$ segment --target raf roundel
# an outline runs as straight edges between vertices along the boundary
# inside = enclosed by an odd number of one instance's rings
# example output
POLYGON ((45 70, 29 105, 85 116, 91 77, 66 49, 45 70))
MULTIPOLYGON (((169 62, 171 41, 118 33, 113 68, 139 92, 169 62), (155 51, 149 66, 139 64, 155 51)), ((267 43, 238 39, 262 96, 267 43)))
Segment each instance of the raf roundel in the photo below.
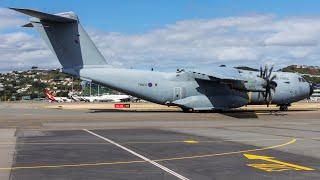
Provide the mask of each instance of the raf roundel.
POLYGON ((152 83, 150 81, 148 84, 148 87, 152 87, 152 83))

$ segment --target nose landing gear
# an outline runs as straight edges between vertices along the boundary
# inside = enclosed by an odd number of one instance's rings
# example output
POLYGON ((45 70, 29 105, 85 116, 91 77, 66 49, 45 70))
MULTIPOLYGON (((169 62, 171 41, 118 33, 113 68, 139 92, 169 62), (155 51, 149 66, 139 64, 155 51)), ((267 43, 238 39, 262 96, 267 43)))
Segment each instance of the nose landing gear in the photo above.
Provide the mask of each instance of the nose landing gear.
POLYGON ((290 106, 290 104, 283 104, 281 105, 277 105, 279 106, 279 110, 282 111, 288 111, 288 106, 290 106))

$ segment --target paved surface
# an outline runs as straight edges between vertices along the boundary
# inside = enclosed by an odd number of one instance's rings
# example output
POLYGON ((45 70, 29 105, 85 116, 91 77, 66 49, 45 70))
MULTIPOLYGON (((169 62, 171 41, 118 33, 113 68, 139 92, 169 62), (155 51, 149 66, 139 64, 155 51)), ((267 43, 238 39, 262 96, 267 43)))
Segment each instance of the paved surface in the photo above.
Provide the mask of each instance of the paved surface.
MULTIPOLYGON (((1 129, 0 132, 0 167, 11 167, 15 151, 15 144, 16 140, 15 133, 15 129, 1 129)), ((10 171, 0 171, 0 179, 9 179, 10 173, 10 171)))
MULTIPOLYGON (((320 179, 320 160, 313 158, 288 153, 284 153, 273 149, 262 149, 258 147, 247 145, 237 142, 226 141, 221 139, 203 137, 152 129, 120 129, 118 130, 91 130, 96 134, 112 140, 152 160, 189 179, 232 179, 236 177, 239 179, 320 179), (307 170, 295 169, 289 166, 283 166, 262 160, 249 160, 242 154, 246 153, 257 155, 270 156, 285 162, 296 165, 300 165, 306 168, 311 168, 316 170, 307 170), (272 172, 267 171, 248 166, 251 164, 266 164, 262 167, 271 167, 272 172)), ((124 179, 180 179, 148 162, 141 161, 142 159, 114 145, 107 142, 100 138, 81 130, 75 130, 73 131, 22 131, 18 132, 18 139, 16 147, 16 154, 15 163, 11 175, 11 180, 30 179, 124 179), (28 167, 32 169, 22 169, 28 167)), ((269 140, 275 145, 282 145, 293 140, 284 139, 280 140, 269 140)))
POLYGON ((0 149, 1 162, 4 158, 6 163, 0 162, 0 174, 7 174, 0 179, 5 179, 9 175, 11 180, 38 179, 180 179, 306 179, 320 179, 320 111, 316 109, 308 110, 304 109, 285 112, 270 111, 266 109, 261 109, 254 111, 233 111, 221 113, 193 113, 145 111, 135 112, 116 112, 108 110, 73 110, 43 109, 41 104, 0 104, 0 132, 1 136, 0 149))

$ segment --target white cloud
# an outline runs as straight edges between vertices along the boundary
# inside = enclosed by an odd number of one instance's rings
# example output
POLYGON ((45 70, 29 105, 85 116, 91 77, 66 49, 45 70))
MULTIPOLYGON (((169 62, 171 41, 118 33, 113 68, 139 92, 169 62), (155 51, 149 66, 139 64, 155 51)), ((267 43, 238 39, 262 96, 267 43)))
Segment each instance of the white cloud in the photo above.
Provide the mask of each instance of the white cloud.
POLYGON ((11 10, 4 8, 0 8, 0 30, 3 29, 7 28, 16 27, 20 25, 22 25, 23 21, 21 18, 19 18, 15 12, 11 10))
POLYGON ((39 66, 50 68, 55 68, 59 67, 59 65, 55 58, 42 41, 42 40, 38 38, 24 32, 12 32, 0 34, 0 71, 11 70, 19 70, 29 68, 34 65, 39 66))
MULTIPOLYGON (((106 58, 108 62, 116 66, 121 66, 139 68, 147 68, 153 66, 163 69, 167 68, 186 67, 210 67, 210 65, 224 64, 241 65, 253 65, 257 66, 264 63, 273 64, 281 66, 294 63, 301 64, 309 64, 320 65, 320 49, 319 45, 320 31, 320 17, 306 17, 284 18, 280 19, 275 16, 269 15, 255 15, 251 16, 246 16, 210 19, 186 20, 167 25, 161 28, 138 34, 127 34, 115 32, 103 32, 96 29, 88 32, 106 58)), ((11 11, 0 9, 0 29, 14 28, 14 31, 0 33, 0 70, 17 69, 29 68, 33 65, 55 68, 59 66, 58 62, 39 37, 29 33, 15 26, 23 24, 24 20, 11 11), (1 19, 7 19, 3 23, 1 19)))
POLYGON ((265 44, 268 45, 292 46, 314 46, 318 44, 319 43, 320 31, 320 19, 318 18, 296 18, 292 19, 288 19, 274 23, 273 25, 275 33, 266 39, 265 40, 265 44))
POLYGON ((16 70, 27 69, 34 65, 51 68, 59 67, 59 64, 56 59, 48 49, 46 45, 38 37, 28 33, 20 26, 27 22, 20 15, 13 11, 5 8, 0 8, 0 71, 16 70))
POLYGON ((320 34, 320 17, 308 17, 277 19, 275 16, 267 15, 236 17, 202 20, 190 20, 180 21, 160 29, 156 29, 143 34, 135 35, 130 35, 115 33, 109 33, 98 31, 90 31, 93 38, 106 57, 111 57, 108 61, 116 61, 124 59, 127 65, 136 67, 143 66, 179 67, 192 64, 198 67, 220 63, 237 65, 241 64, 258 65, 265 63, 272 62, 277 65, 296 63, 314 64, 317 57, 318 59, 317 50, 319 50, 318 41, 320 34), (109 52, 113 52, 112 56, 109 52))

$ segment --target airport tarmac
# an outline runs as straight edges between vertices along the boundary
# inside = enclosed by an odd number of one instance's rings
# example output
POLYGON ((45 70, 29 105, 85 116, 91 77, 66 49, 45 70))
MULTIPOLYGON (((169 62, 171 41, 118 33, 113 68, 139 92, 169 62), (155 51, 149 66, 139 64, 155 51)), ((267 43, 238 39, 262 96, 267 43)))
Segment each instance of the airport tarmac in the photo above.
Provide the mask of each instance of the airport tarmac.
POLYGON ((0 103, 0 161, 0 179, 20 180, 29 179, 152 179, 258 179, 320 179, 320 113, 318 104, 298 104, 288 112, 270 111, 265 107, 253 108, 249 107, 245 109, 215 113, 182 113, 177 109, 171 110, 143 109, 132 111, 117 111, 113 109, 87 105, 88 108, 65 109, 61 108, 48 108, 52 104, 38 103, 0 103))

